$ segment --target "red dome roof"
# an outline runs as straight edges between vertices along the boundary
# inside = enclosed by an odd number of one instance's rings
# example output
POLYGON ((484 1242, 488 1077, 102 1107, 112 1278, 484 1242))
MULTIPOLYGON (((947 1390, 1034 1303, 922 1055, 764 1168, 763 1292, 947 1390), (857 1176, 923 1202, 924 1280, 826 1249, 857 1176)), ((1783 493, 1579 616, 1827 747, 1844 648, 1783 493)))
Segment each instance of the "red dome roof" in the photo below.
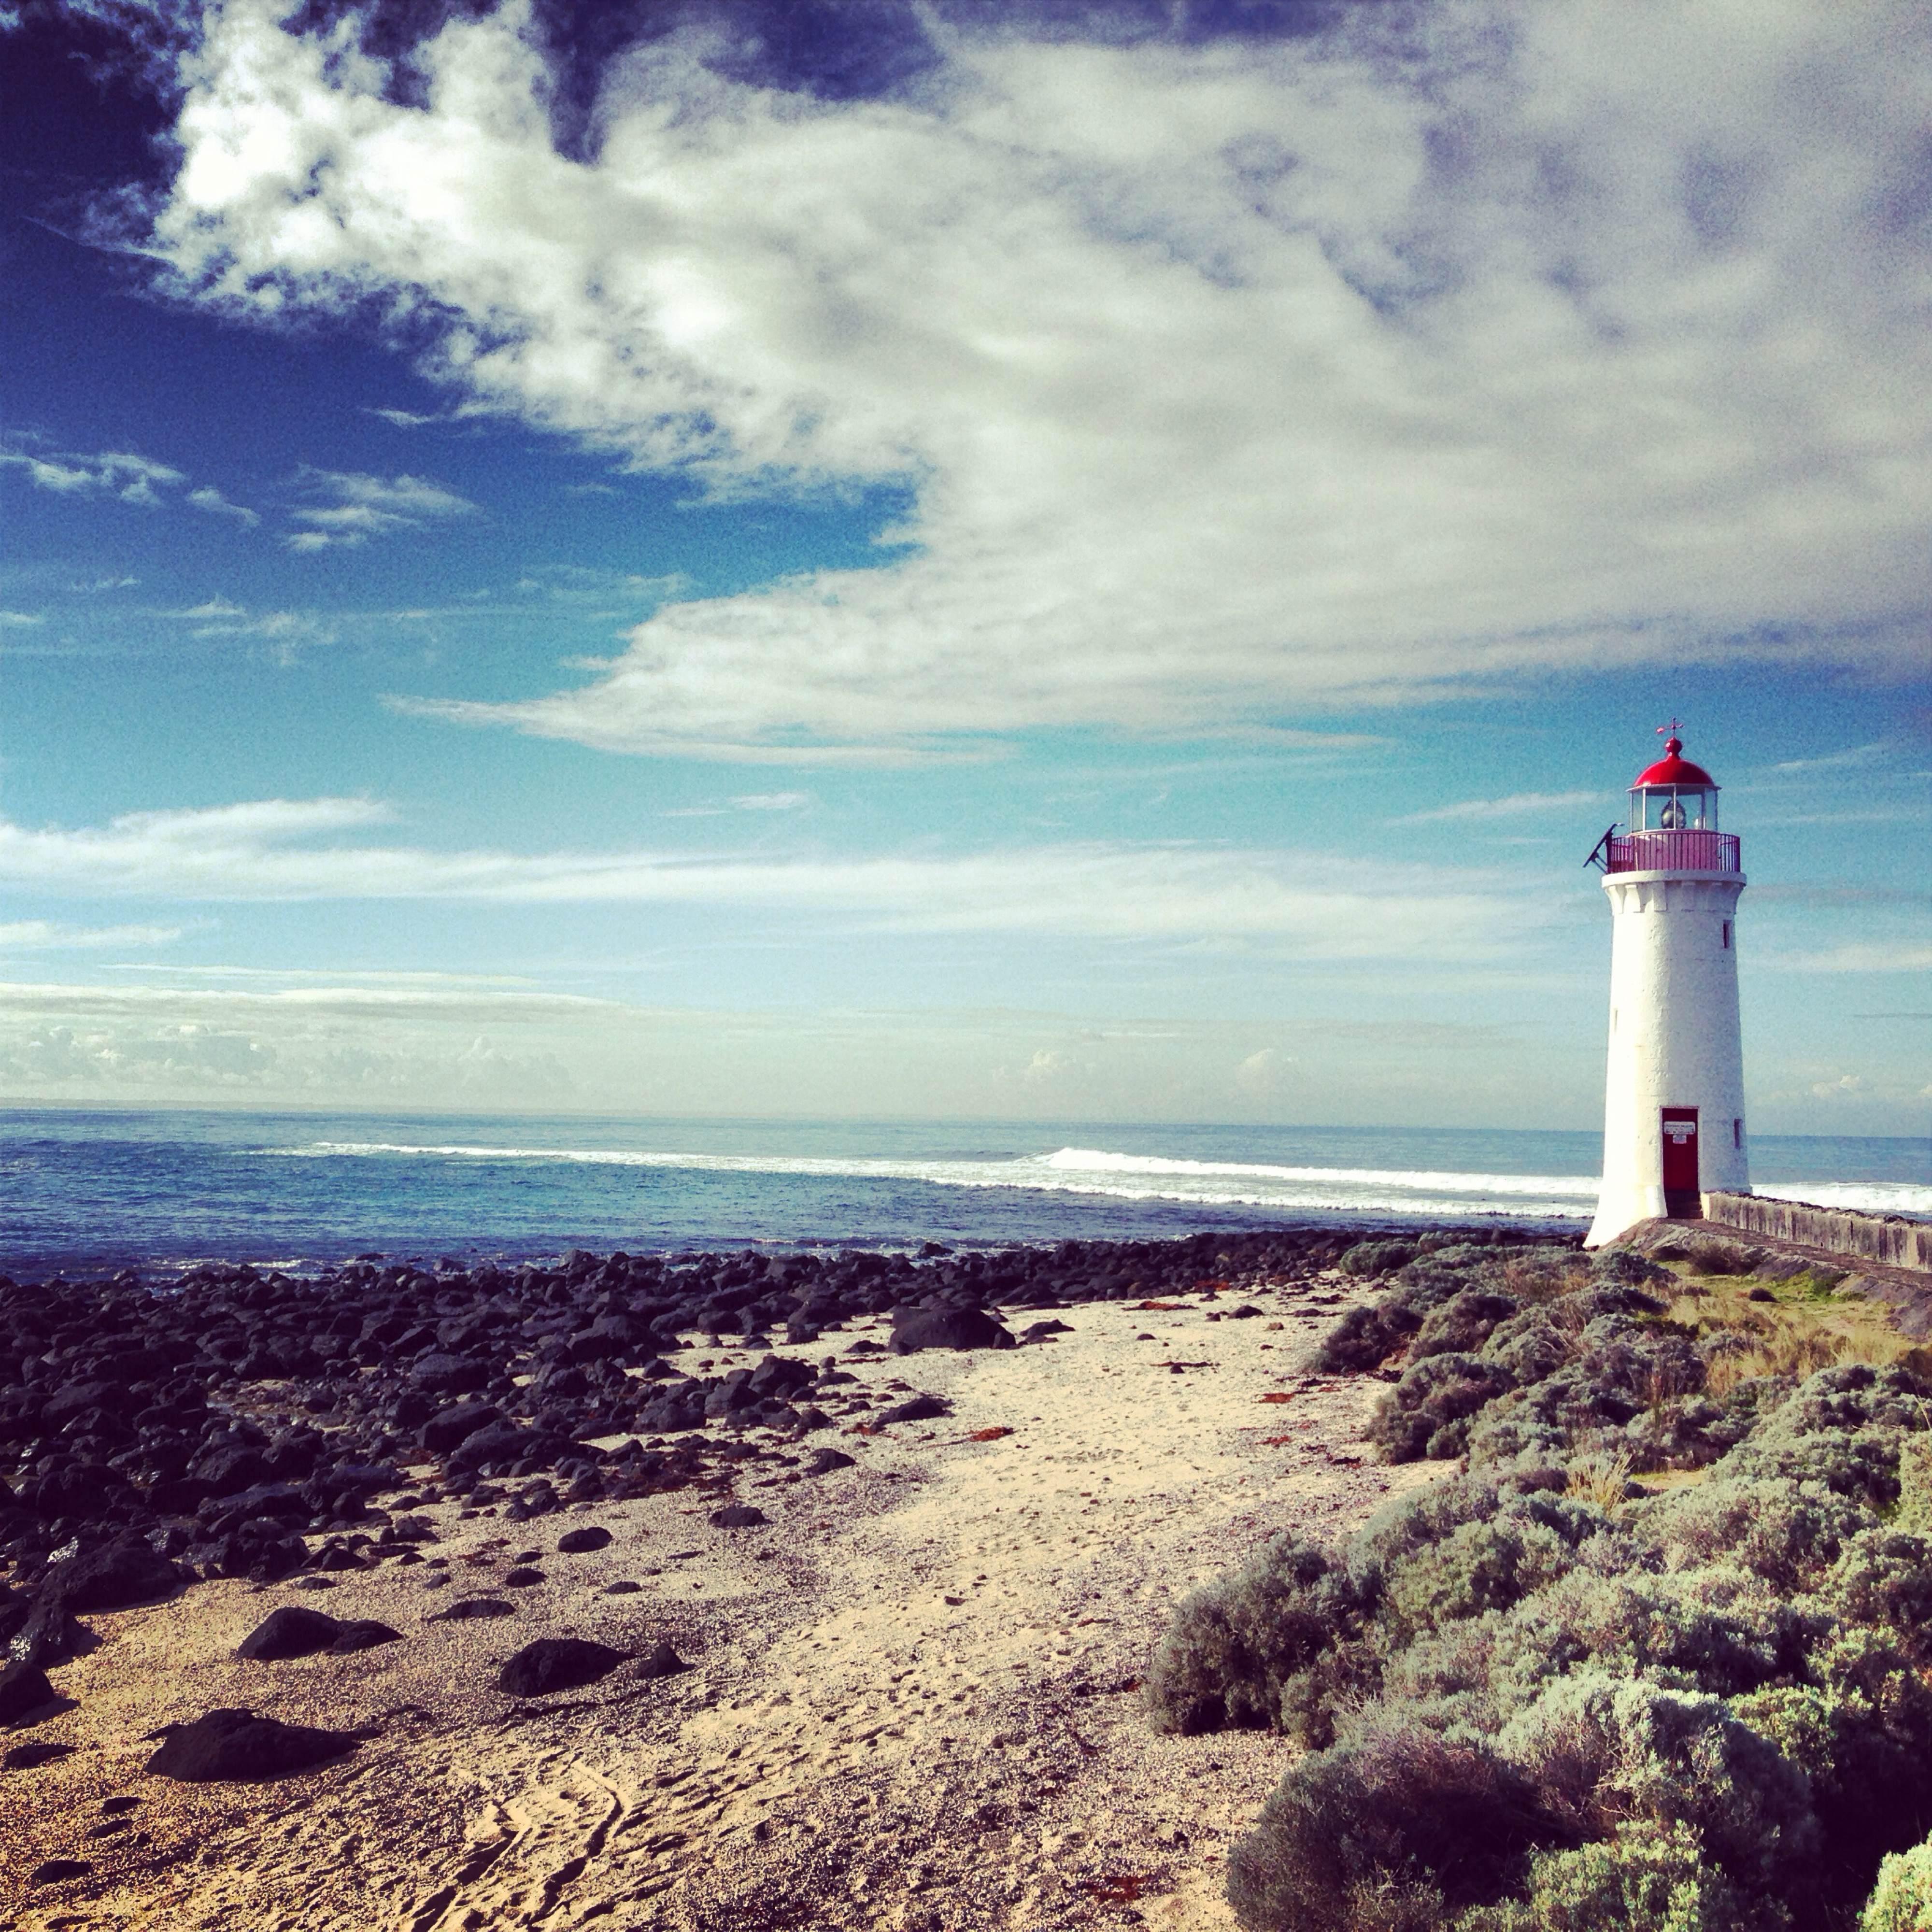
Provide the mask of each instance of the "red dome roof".
POLYGON ((1674 735, 1666 739, 1665 757, 1646 768, 1634 781, 1630 790, 1656 788, 1717 788, 1715 782, 1702 767, 1682 758, 1682 741, 1674 735))

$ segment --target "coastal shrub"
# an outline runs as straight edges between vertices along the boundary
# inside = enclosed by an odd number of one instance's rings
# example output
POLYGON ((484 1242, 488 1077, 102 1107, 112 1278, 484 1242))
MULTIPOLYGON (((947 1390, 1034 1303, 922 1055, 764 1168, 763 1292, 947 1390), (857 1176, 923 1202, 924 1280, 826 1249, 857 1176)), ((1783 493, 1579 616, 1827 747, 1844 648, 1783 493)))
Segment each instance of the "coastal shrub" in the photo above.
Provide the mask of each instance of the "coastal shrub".
MULTIPOLYGON (((1306 1747, 1231 1864, 1230 1896, 1251 1932, 1310 1926, 1521 1932, 1538 1928, 1753 1932, 1852 1921, 1882 1868, 1924 1887, 1932 1799, 1932 1386, 1915 1361, 1835 1360, 1808 1374, 1735 1372, 1802 1331, 1724 1288, 1671 1313, 1640 1267, 1584 1262, 1573 1251, 1456 1245, 1419 1253, 1347 1334, 1376 1362, 1406 1343, 1409 1356, 1372 1432, 1391 1458, 1464 1454, 1463 1469, 1394 1503, 1330 1551, 1288 1542, 1184 1606, 1150 1680, 1150 1700, 1168 1729, 1270 1723, 1306 1747), (1512 1263, 1547 1271, 1570 1286, 1539 1300, 1503 1282, 1512 1263), (1736 1340, 1704 1316, 1732 1306, 1766 1324, 1736 1340)), ((1898 1876, 1881 1919, 1920 1907, 1898 1876)))
POLYGON ((1262 1728, 1278 1723, 1282 1684, 1307 1664, 1334 1633, 1336 1612, 1321 1590, 1331 1567, 1320 1548, 1290 1534, 1270 1540, 1230 1578, 1197 1592, 1180 1606, 1147 1672, 1143 1695, 1156 1730, 1186 1735, 1226 1728, 1262 1728))
POLYGON ((1420 1328, 1424 1312, 1405 1294, 1396 1293, 1349 1310, 1330 1328, 1311 1353, 1309 1366, 1316 1372, 1327 1373, 1364 1372, 1376 1367, 1420 1328))
POLYGON ((1358 1278, 1367 1278, 1393 1273, 1412 1260, 1418 1252, 1414 1244, 1398 1240, 1379 1239, 1360 1241, 1344 1251, 1337 1264, 1344 1274, 1358 1278))
POLYGON ((1412 1364, 1438 1353, 1472 1353, 1481 1350, 1499 1323, 1516 1313, 1520 1305, 1513 1297, 1480 1286, 1461 1289, 1428 1313, 1409 1346, 1407 1358, 1412 1364))
POLYGON ((1454 1932, 1788 1932, 1791 1918, 1780 1903, 1749 1900, 1721 1870, 1706 1862, 1700 1838, 1694 1827, 1679 1822, 1663 1826, 1642 1820, 1619 1825, 1612 1836, 1569 1848, 1540 1850, 1532 1855, 1522 1898, 1467 1912, 1454 1921, 1454 1932))
POLYGON ((1886 1856, 1880 1865, 1876 1883, 1858 1922, 1858 1932, 1932 1932, 1932 1840, 1886 1856))
POLYGON ((1336 1745, 1292 1766, 1229 1860, 1228 1897, 1244 1925, 1323 1928, 1324 1932, 1426 1932, 1461 1908, 1495 1902, 1512 1884, 1526 1852, 1549 1832, 1523 1780, 1478 1740, 1449 1738, 1424 1726, 1383 1715, 1336 1745))
POLYGON ((1505 1371, 1472 1354, 1442 1352, 1429 1356, 1409 1369, 1378 1403, 1366 1433, 1390 1462, 1401 1462, 1424 1456, 1445 1460, 1460 1454, 1467 1439, 1467 1419, 1512 1385, 1505 1371))

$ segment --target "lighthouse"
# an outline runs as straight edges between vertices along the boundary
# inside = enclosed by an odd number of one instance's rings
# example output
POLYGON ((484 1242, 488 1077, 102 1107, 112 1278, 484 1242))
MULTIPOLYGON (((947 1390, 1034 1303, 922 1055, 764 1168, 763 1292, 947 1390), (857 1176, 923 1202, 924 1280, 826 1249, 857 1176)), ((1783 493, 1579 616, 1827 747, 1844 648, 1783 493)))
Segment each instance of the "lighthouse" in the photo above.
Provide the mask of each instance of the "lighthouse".
POLYGON ((1640 773, 1630 787, 1628 827, 1610 829, 1592 855, 1612 908, 1612 946, 1603 1174, 1598 1211, 1586 1245, 1600 1246, 1645 1218, 1699 1216, 1702 1191, 1749 1190, 1734 914, 1744 885, 1738 837, 1718 830, 1718 787, 1706 770, 1685 759, 1673 720, 1662 758, 1640 773))

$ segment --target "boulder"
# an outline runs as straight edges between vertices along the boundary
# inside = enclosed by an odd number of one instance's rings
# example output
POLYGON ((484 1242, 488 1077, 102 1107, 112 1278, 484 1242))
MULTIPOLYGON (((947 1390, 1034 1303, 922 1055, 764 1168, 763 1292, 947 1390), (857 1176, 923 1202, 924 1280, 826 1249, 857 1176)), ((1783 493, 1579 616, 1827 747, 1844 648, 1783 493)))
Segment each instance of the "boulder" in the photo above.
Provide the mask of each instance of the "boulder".
POLYGON ((892 1352, 904 1354, 928 1348, 945 1348, 956 1350, 1011 1348, 1016 1346, 1016 1338, 994 1318, 980 1308, 940 1308, 908 1310, 896 1322, 890 1344, 892 1352))
POLYGON ((561 1554, 588 1553, 608 1547, 614 1539, 609 1529, 598 1526, 587 1526, 568 1531, 559 1539, 556 1546, 561 1554))
POLYGON ((15 1723, 56 1700, 56 1693, 44 1672, 35 1664, 10 1658, 0 1664, 0 1723, 15 1723))
POLYGON ((501 1411, 488 1402, 472 1400, 444 1408, 422 1426, 420 1438, 424 1448, 435 1454, 447 1454, 483 1429, 505 1421, 501 1411))
POLYGON ((755 1505, 734 1502, 713 1511, 708 1520, 712 1526, 723 1528, 742 1528, 767 1526, 770 1520, 755 1505))
POLYGON ((537 1640, 515 1652, 502 1666, 498 1677, 498 1688, 506 1694, 521 1697, 543 1696, 576 1688, 600 1679, 623 1660, 623 1653, 602 1644, 575 1638, 550 1638, 537 1640))
POLYGON ((301 1606, 284 1606, 274 1610, 241 1642, 236 1654, 254 1660, 280 1661, 311 1655, 328 1648, 342 1630, 341 1622, 326 1613, 301 1606))
POLYGON ((242 1708, 213 1709, 191 1723, 170 1727, 165 1740, 143 1767, 148 1773, 187 1783, 267 1779, 333 1760, 354 1750, 360 1740, 352 1734, 282 1723, 242 1708))
POLYGON ((876 1424, 901 1424, 944 1418, 951 1413, 951 1405, 941 1397, 927 1393, 920 1393, 880 1412, 874 1420, 876 1424))
POLYGON ((42 1598, 54 1596, 71 1612, 112 1610, 150 1602, 171 1594, 181 1588, 183 1579, 177 1565, 158 1553, 144 1538, 130 1531, 92 1549, 84 1549, 54 1568, 40 1586, 42 1598))

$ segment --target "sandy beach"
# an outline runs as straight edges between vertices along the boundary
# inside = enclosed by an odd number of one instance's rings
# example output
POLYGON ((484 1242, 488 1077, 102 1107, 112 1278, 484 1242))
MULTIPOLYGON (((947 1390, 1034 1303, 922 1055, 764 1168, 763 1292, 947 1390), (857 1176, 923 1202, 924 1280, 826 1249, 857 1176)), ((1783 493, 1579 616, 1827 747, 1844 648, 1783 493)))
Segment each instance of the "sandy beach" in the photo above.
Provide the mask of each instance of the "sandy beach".
MULTIPOLYGON (((338 1574, 330 1589, 219 1579, 161 1605, 95 1616, 100 1646, 58 1673, 72 1708, 31 1731, 73 1754, 0 1777, 0 1907, 6 1926, 440 1931, 490 1926, 1011 1928, 1132 1923, 1205 1928, 1234 1923, 1222 1894, 1224 1854, 1272 1786, 1290 1748, 1272 1735, 1156 1736, 1136 1691, 1174 1604, 1282 1526, 1337 1531, 1442 1466, 1376 1466, 1358 1440, 1377 1382, 1298 1373, 1304 1344, 1359 1291, 1330 1271, 1303 1281, 1242 1282, 1148 1306, 1100 1302, 1057 1311, 1066 1332, 1016 1350, 874 1354, 890 1324, 875 1317, 784 1352, 851 1374, 834 1430, 770 1445, 792 1460, 748 1462, 735 1493, 769 1521, 745 1529, 711 1526, 724 1495, 691 1491, 573 1508, 525 1522, 434 1504, 416 1558, 338 1574), (182 1784, 142 1772, 157 1727, 226 1706, 367 1735, 344 1761, 262 1784, 182 1784), (632 1662, 570 1694, 523 1702, 497 1690, 498 1667, 520 1645, 547 1635, 594 1638, 640 1659, 668 1638, 688 1670, 653 1678, 632 1662), (389 1623, 403 1640, 354 1655, 262 1663, 236 1658, 236 1643, 284 1604, 389 1623), (945 1399, 950 1415, 872 1430, 867 1413, 922 1391, 945 1399), (478 1595, 513 1605, 512 1616, 428 1622, 453 1600, 478 1595), (614 1538, 593 1554, 560 1554, 560 1535, 593 1524, 614 1538), (854 1465, 806 1477, 808 1449, 830 1444, 854 1465), (62 1858, 92 1869, 32 1886, 30 1874, 62 1858)), ((719 1370, 757 1360, 723 1351, 719 1370)))

